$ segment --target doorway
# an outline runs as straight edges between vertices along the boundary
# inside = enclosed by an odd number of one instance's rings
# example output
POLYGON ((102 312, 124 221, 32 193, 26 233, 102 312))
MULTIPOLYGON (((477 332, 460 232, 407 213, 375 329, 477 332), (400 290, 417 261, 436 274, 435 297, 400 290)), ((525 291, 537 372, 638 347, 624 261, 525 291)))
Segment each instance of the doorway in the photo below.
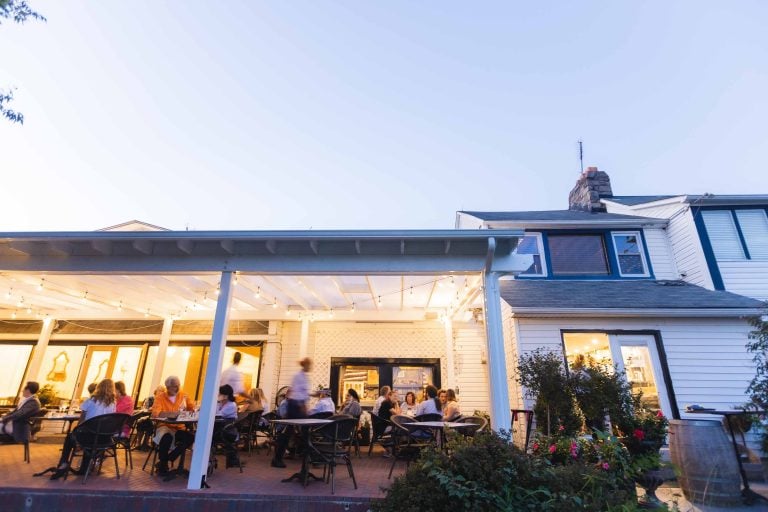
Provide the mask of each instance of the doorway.
POLYGON ((89 384, 97 383, 106 378, 125 383, 127 393, 134 397, 138 381, 138 377, 146 352, 146 346, 126 345, 87 345, 75 390, 74 397, 81 400, 87 398, 89 394, 87 389, 89 384))

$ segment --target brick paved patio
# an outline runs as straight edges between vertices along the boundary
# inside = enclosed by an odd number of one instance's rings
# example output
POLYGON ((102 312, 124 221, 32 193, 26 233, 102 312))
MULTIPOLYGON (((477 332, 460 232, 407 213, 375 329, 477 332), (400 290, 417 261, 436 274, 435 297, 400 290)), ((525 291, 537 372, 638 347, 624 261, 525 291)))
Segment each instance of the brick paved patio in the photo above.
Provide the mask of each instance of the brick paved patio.
MULTIPOLYGON (((141 469, 147 453, 134 451, 134 470, 126 468, 120 452, 120 480, 115 478, 114 464, 109 460, 105 463, 101 474, 90 476, 84 486, 81 477, 72 475, 66 480, 51 481, 47 476, 33 478, 34 474, 57 463, 62 445, 38 442, 30 444, 31 464, 23 463, 23 447, 19 445, 0 445, 0 512, 42 510, 49 512, 72 510, 105 510, 118 506, 117 511, 131 510, 172 512, 178 510, 189 512, 224 510, 235 512, 267 510, 284 511, 314 510, 323 511, 367 511, 371 499, 383 496, 382 488, 387 488, 390 482, 387 478, 391 460, 383 458, 381 449, 377 447, 372 456, 353 457, 353 466, 358 485, 355 490, 344 465, 336 468, 335 495, 331 495, 331 486, 321 482, 312 482, 305 488, 296 482, 281 483, 281 479, 288 477, 300 467, 300 460, 286 460, 287 469, 269 467, 270 457, 264 450, 249 457, 245 452, 240 455, 245 464, 242 475, 237 468, 224 469, 224 457, 219 455, 219 467, 208 481, 211 488, 197 491, 187 491, 187 479, 180 477, 168 482, 159 477, 141 469)), ((405 463, 398 461, 393 477, 405 471, 405 463)), ((314 473, 321 474, 321 468, 314 473)))

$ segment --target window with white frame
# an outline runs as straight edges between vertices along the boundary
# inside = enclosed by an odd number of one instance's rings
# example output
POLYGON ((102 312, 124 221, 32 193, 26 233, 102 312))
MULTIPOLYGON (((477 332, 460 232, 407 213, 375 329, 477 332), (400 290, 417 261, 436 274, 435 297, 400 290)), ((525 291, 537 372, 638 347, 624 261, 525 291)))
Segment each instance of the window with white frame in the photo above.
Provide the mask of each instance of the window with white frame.
POLYGON ((542 256, 543 250, 542 238, 540 233, 526 233, 524 237, 520 240, 514 254, 525 256, 530 262, 530 266, 524 271, 520 275, 537 276, 546 276, 546 269, 544 265, 542 256))
POLYGON ((612 232, 612 238, 620 276, 632 276, 643 277, 649 275, 648 269, 642 244, 642 240, 639 232, 612 232))

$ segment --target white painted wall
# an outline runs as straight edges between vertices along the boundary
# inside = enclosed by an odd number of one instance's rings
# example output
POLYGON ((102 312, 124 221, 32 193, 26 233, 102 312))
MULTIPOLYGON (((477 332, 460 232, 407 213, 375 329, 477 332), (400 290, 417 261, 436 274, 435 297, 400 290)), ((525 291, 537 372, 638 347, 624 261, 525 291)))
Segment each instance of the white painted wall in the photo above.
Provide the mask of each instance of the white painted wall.
POLYGON ((718 261, 718 264, 725 289, 731 292, 751 297, 760 300, 768 300, 768 261, 762 260, 744 260, 740 261, 718 261))
POLYGON ((667 230, 663 228, 644 228, 644 235, 655 278, 663 280, 672 280, 679 279, 679 273, 675 262, 671 244, 667 235, 667 230))
POLYGON ((751 358, 745 348, 751 328, 746 321, 738 319, 598 319, 519 318, 518 343, 522 354, 540 347, 545 347, 558 351, 562 350, 560 329, 599 330, 660 330, 667 357, 670 374, 678 405, 682 416, 686 405, 696 403, 709 407, 729 409, 746 401, 745 390, 755 371, 751 358))
MULTIPOLYGON (((314 359, 314 367, 310 377, 312 387, 330 384, 330 361, 332 357, 411 358, 441 358, 441 375, 446 376, 446 347, 444 326, 436 321, 407 323, 364 323, 342 322, 317 322, 310 324, 308 355, 314 359)), ((454 367, 462 412, 471 414, 475 410, 489 410, 486 365, 481 362, 481 355, 486 342, 483 324, 454 322, 454 367)), ((297 364, 300 327, 299 322, 284 322, 280 338, 283 353, 277 386, 289 385, 293 374, 300 369, 297 364)))

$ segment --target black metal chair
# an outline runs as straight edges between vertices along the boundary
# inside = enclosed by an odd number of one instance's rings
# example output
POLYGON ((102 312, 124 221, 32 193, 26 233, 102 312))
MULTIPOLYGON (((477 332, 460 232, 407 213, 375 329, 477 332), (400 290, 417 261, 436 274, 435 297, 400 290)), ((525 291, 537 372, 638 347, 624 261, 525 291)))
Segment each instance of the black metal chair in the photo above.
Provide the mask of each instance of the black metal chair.
POLYGON ((259 450, 258 439, 260 437, 266 438, 267 450, 267 454, 269 454, 276 441, 276 433, 275 424, 271 421, 280 418, 275 411, 264 414, 261 415, 261 420, 257 423, 254 442, 255 442, 257 451, 259 450))
POLYGON ((386 449, 392 446, 391 427, 394 425, 389 421, 384 419, 373 413, 370 413, 372 428, 372 433, 368 453, 369 458, 375 443, 377 443, 386 449))
POLYGON ((24 448, 24 461, 29 464, 31 461, 29 444, 31 439, 36 433, 40 431, 41 425, 41 418, 45 416, 48 411, 44 409, 40 409, 40 410, 31 415, 27 420, 30 426, 30 436, 23 442, 24 448))
MULTIPOLYGON (((83 484, 86 482, 91 470, 98 466, 100 470, 105 458, 110 456, 114 459, 116 475, 118 479, 120 478, 118 461, 117 460, 116 437, 121 433, 123 425, 130 419, 129 415, 125 414, 112 413, 98 416, 84 422, 76 427, 71 434, 81 450, 73 450, 68 463, 72 468, 72 459, 79 453, 82 457, 83 463, 88 463, 84 471, 83 484)), ((80 470, 83 471, 82 464, 80 470)))
POLYGON ((419 428, 409 416, 397 415, 392 418, 393 429, 392 432, 392 446, 393 454, 388 479, 391 478, 395 465, 398 460, 406 460, 406 470, 412 461, 416 460, 424 449, 435 446, 435 440, 431 433, 419 428))
POLYGON ((436 413, 430 413, 426 414, 419 415, 414 418, 416 422, 439 421, 443 421, 443 415, 436 413))
POLYGON ((476 433, 484 430, 487 428, 488 422, 485 418, 477 416, 462 416, 455 420, 454 421, 456 422, 476 425, 476 427, 467 427, 461 429, 461 433, 468 437, 474 437, 476 433))
POLYGON ((312 443, 313 451, 312 464, 322 464, 324 468, 324 477, 326 482, 330 481, 332 494, 335 494, 335 468, 337 464, 337 459, 341 459, 347 467, 349 474, 353 481, 354 488, 358 489, 351 462, 351 449, 357 425, 357 419, 347 415, 331 416, 333 423, 321 426, 314 430, 312 434, 314 439, 312 443))
POLYGON ((334 415, 334 413, 329 411, 324 411, 308 415, 308 418, 313 419, 327 419, 334 415))
POLYGON ((257 443, 258 426, 260 422, 262 411, 256 411, 250 412, 239 413, 238 418, 235 424, 239 435, 239 442, 243 443, 243 449, 247 448, 248 456, 250 457, 252 453, 253 445, 257 443))
POLYGON ((132 458, 132 451, 135 447, 136 427, 138 421, 144 418, 149 417, 150 413, 149 411, 141 411, 137 412, 134 412, 129 418, 126 424, 130 429, 129 433, 127 437, 122 436, 122 432, 116 439, 116 449, 124 450, 125 454, 125 465, 133 469, 132 458))

